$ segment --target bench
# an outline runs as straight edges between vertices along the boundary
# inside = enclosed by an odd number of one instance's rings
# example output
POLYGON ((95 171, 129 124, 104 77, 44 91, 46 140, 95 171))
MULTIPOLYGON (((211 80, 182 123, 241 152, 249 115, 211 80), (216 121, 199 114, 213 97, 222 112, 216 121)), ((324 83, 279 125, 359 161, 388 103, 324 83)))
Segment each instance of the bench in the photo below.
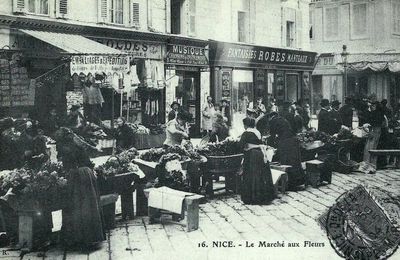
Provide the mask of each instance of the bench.
MULTIPOLYGON (((183 202, 183 216, 186 220, 186 228, 187 232, 193 231, 198 229, 199 223, 199 206, 200 200, 205 196, 195 194, 191 196, 186 196, 183 202)), ((149 224, 155 223, 156 219, 160 218, 161 213, 172 214, 153 207, 148 207, 149 224)), ((152 189, 147 189, 143 191, 147 199, 152 189)), ((174 213, 173 216, 174 220, 174 213)))
POLYGON ((396 168, 400 168, 400 149, 387 149, 383 150, 369 150, 370 156, 370 162, 373 163, 377 168, 377 157, 380 156, 393 156, 395 159, 395 166, 396 168))

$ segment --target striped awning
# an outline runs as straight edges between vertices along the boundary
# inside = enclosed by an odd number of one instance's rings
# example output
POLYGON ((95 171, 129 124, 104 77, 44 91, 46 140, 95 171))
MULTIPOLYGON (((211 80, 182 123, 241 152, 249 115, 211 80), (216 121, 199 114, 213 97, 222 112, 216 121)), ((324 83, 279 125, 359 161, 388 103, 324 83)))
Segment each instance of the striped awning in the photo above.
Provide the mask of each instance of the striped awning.
POLYGON ((39 40, 43 41, 63 51, 67 54, 84 55, 82 54, 99 55, 119 55, 124 54, 123 52, 107 46, 92 40, 86 38, 80 35, 60 33, 51 32, 34 30, 20 29, 20 31, 39 40))

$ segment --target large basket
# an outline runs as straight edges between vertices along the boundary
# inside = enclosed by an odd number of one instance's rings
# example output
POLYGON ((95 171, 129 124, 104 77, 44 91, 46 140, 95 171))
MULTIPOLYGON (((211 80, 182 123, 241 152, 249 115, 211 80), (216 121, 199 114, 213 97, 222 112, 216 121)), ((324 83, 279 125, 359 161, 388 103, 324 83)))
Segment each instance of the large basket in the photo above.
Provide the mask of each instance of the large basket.
POLYGON ((221 174, 229 172, 237 172, 241 167, 243 156, 243 154, 234 154, 236 155, 222 156, 207 156, 207 163, 208 169, 211 173, 216 174, 221 174))

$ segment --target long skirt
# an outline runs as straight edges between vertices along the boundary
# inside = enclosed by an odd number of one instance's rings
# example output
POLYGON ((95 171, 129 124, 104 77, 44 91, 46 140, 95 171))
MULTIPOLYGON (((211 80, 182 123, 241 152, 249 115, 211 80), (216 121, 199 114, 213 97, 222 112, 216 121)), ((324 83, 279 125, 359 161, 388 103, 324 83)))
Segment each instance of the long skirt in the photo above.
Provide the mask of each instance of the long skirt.
POLYGON ((371 133, 370 131, 370 136, 367 140, 364 148, 364 152, 363 161, 371 163, 375 165, 376 165, 376 158, 375 160, 371 160, 369 152, 369 150, 372 150, 377 149, 379 142, 379 141, 381 134, 381 127, 373 127, 371 133))
POLYGON ((268 204, 273 200, 275 195, 271 172, 270 168, 269 163, 264 163, 263 155, 260 149, 252 149, 244 153, 243 174, 241 180, 241 198, 244 204, 268 204))
POLYGON ((97 187, 96 178, 90 168, 86 167, 70 170, 68 182, 68 191, 69 195, 66 199, 68 200, 66 208, 63 211, 62 219, 63 219, 62 227, 63 239, 67 246, 89 246, 93 243, 104 241, 104 236, 101 215, 101 211, 99 203, 99 193, 97 187))
POLYGON ((301 163, 301 159, 300 144, 296 137, 292 137, 284 139, 278 141, 277 152, 280 164, 284 165, 288 165, 293 166, 288 174, 288 184, 289 188, 293 188, 297 186, 303 185, 305 182, 305 174, 302 168, 301 163))

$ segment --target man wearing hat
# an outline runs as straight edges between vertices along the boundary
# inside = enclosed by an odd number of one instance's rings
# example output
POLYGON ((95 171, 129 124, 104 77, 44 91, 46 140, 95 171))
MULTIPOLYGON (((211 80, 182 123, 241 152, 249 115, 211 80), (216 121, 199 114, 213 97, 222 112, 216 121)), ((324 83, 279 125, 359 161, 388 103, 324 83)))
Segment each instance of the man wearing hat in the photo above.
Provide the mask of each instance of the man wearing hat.
POLYGON ((330 134, 335 134, 339 132, 343 123, 339 112, 339 107, 341 103, 337 100, 333 100, 335 101, 332 101, 331 106, 330 116, 332 121, 332 125, 330 130, 330 134))
POLYGON ((318 115, 318 131, 321 131, 330 134, 331 130, 332 121, 330 117, 330 103, 328 99, 322 99, 320 103, 321 107, 321 109, 318 115))
POLYGON ((291 129, 291 130, 295 129, 295 125, 296 125, 294 117, 294 114, 292 108, 292 102, 288 100, 287 100, 283 102, 283 107, 282 111, 279 112, 279 115, 288 121, 290 125, 291 129))
POLYGON ((171 106, 170 106, 172 110, 169 112, 168 117, 168 121, 170 121, 176 118, 177 115, 180 109, 180 105, 177 101, 173 101, 175 102, 172 102, 171 106))
POLYGON ((230 112, 229 101, 226 99, 222 99, 221 102, 221 113, 225 122, 229 127, 231 124, 231 117, 230 112))
POLYGON ((353 113, 353 109, 351 99, 350 97, 346 97, 344 102, 345 104, 339 109, 339 113, 342 120, 343 125, 344 125, 347 127, 352 128, 353 113))

